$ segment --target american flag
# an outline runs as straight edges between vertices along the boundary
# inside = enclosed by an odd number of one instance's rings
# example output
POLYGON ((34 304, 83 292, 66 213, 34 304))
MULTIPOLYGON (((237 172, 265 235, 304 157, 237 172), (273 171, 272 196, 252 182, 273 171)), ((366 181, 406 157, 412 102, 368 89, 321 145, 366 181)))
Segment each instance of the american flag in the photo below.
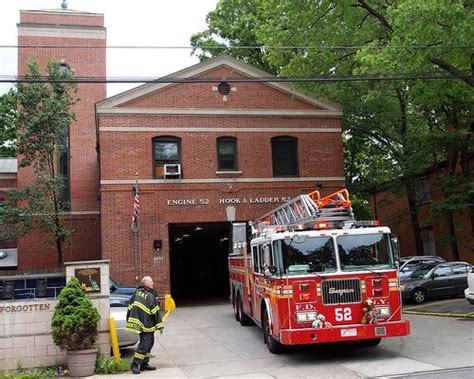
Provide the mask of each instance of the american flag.
POLYGON ((140 203, 138 185, 138 179, 136 179, 134 189, 133 213, 132 216, 132 228, 134 231, 139 229, 139 223, 140 203))

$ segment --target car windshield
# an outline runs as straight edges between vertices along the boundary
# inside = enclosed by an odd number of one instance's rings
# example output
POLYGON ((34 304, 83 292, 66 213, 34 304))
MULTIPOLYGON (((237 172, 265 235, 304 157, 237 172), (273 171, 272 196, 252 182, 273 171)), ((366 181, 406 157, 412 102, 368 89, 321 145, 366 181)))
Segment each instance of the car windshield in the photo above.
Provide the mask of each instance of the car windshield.
POLYGON ((437 265, 430 263, 423 263, 425 264, 420 264, 418 268, 416 268, 410 276, 412 278, 423 278, 437 265))
POLYGON ((347 271, 354 271, 364 269, 378 269, 395 268, 395 263, 391 251, 389 234, 377 234, 345 235, 337 237, 337 243, 340 256, 341 265, 341 269, 347 271))
POLYGON ((332 237, 314 237, 302 235, 296 235, 290 239, 281 240, 281 245, 282 260, 284 271, 287 275, 295 275, 305 273, 335 272, 337 267, 335 254, 334 243, 332 237))
POLYGON ((419 266, 420 262, 408 262, 402 267, 400 271, 403 272, 409 272, 413 271, 419 266))

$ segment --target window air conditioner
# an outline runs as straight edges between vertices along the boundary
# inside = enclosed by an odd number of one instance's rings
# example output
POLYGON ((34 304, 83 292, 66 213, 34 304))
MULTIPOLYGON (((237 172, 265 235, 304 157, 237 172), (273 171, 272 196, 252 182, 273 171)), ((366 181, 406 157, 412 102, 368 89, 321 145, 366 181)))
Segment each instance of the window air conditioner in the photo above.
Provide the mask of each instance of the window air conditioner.
POLYGON ((180 178, 181 176, 181 165, 179 164, 164 164, 164 178, 180 178))

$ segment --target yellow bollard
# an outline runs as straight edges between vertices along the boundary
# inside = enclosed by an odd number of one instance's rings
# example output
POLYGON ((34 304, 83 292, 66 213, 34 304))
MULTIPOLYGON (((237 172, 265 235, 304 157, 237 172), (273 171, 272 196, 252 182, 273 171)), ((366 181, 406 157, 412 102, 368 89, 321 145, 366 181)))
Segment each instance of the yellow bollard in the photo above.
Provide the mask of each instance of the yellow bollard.
POLYGON ((120 361, 120 354, 116 329, 115 322, 113 317, 109 317, 109 329, 110 335, 113 354, 114 360, 117 365, 120 361))
POLYGON ((165 322, 168 317, 169 317, 170 313, 176 309, 176 305, 173 298, 172 298, 170 294, 166 294, 165 297, 165 314, 163 317, 162 321, 165 322))

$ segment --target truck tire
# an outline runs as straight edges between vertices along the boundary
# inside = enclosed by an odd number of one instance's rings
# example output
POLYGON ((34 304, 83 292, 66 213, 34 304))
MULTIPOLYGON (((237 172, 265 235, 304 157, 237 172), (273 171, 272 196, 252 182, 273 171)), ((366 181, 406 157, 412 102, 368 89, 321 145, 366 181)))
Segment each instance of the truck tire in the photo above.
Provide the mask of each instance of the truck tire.
POLYGON ((267 346, 268 350, 273 354, 279 354, 283 352, 284 348, 284 346, 272 336, 272 333, 270 329, 270 324, 268 314, 266 310, 266 308, 263 312, 263 317, 262 326, 264 338, 264 341, 267 346))
POLYGON ((235 293, 233 294, 232 303, 234 316, 236 321, 239 322, 240 320, 240 315, 238 307, 237 298, 237 293, 235 293))
POLYGON ((248 326, 252 325, 252 321, 250 317, 243 311, 243 302, 241 297, 240 294, 237 298, 238 309, 239 319, 241 326, 248 326))

